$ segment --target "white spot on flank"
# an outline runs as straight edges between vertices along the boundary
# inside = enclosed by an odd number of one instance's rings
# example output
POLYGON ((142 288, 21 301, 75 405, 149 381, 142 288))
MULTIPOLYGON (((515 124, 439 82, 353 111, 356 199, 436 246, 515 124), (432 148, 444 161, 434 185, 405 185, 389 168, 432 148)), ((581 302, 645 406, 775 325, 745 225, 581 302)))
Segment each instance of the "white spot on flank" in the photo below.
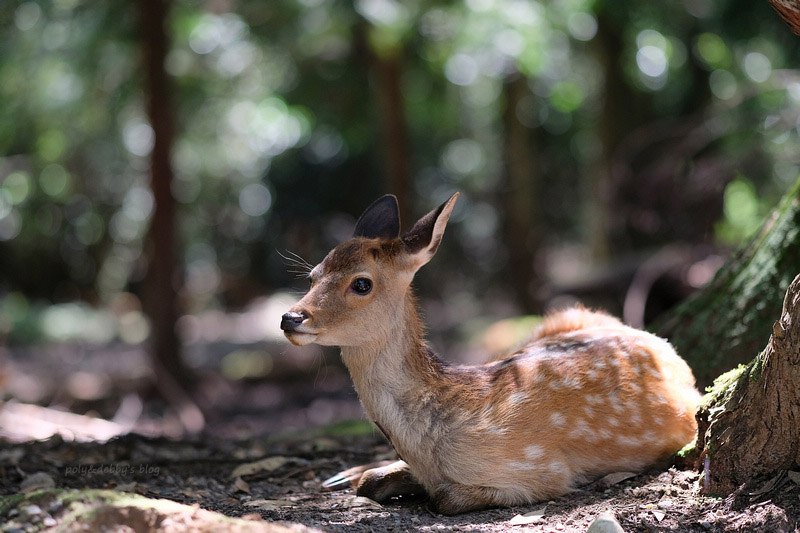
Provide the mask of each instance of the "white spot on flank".
POLYGON ((641 441, 639 439, 625 435, 618 435, 616 440, 618 444, 625 446, 637 446, 641 445, 641 441))
POLYGON ((650 368, 649 371, 653 378, 659 380, 662 378, 662 374, 656 369, 654 368, 650 368))
POLYGON ((594 368, 598 370, 602 370, 608 367, 606 361, 599 359, 594 362, 594 368))
POLYGON ((586 414, 587 418, 592 418, 594 415, 594 411, 592 407, 587 405, 587 406, 584 407, 584 413, 586 414))
POLYGON ((609 417, 607 421, 609 425, 613 427, 617 427, 619 425, 619 421, 615 418, 613 417, 609 417))
POLYGON ((592 441, 596 440, 596 436, 593 430, 590 426, 586 421, 582 419, 578 419, 574 424, 572 429, 569 434, 570 438, 581 439, 585 438, 592 441))
POLYGON ((550 414, 550 420, 552 424, 557 427, 564 427, 566 420, 564 415, 558 412, 550 414))
POLYGON ((508 400, 512 405, 516 405, 521 403, 528 399, 528 394, 524 392, 515 392, 509 395, 508 400))
POLYGON ((524 462, 512 461, 507 464, 508 470, 533 470, 537 468, 535 464, 524 462))
POLYGON ((647 443, 655 443, 659 441, 658 435, 653 431, 646 431, 642 436, 642 440, 647 443))
POLYGON ((563 476, 568 474, 568 467, 564 462, 555 460, 548 465, 548 469, 552 474, 557 475, 563 476))
POLYGON ((525 448, 524 452, 526 457, 527 458, 533 461, 540 459, 544 456, 545 452, 544 448, 539 445, 530 445, 525 448))
POLYGON ((592 394, 588 394, 584 396, 584 397, 587 403, 594 405, 598 405, 598 404, 602 403, 603 399, 601 396, 592 394))

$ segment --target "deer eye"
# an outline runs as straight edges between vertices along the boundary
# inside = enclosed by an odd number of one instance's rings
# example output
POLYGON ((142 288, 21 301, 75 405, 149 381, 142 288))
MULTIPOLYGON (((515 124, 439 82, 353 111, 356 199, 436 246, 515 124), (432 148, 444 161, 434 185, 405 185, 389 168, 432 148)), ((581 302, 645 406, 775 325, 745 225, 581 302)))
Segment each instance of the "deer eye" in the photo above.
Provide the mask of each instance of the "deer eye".
POLYGON ((351 289, 358 294, 362 295, 366 295, 371 291, 372 287, 372 281, 367 278, 359 277, 354 280, 351 284, 351 289))

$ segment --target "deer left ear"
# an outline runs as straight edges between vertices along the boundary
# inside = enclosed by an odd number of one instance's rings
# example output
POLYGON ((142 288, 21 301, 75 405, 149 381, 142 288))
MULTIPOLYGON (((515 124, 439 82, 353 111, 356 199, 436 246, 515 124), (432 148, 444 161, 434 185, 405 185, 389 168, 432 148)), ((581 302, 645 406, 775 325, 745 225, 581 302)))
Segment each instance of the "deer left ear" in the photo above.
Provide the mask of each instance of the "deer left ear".
POLYGON ((412 261, 412 269, 415 271, 431 260, 440 245, 446 226, 460 193, 455 193, 444 203, 423 217, 407 232, 401 237, 406 253, 412 261))
POLYGON ((391 195, 385 195, 378 199, 369 206, 359 218, 355 227, 353 237, 377 238, 383 240, 390 240, 398 237, 400 233, 400 222, 398 202, 395 196, 391 195))

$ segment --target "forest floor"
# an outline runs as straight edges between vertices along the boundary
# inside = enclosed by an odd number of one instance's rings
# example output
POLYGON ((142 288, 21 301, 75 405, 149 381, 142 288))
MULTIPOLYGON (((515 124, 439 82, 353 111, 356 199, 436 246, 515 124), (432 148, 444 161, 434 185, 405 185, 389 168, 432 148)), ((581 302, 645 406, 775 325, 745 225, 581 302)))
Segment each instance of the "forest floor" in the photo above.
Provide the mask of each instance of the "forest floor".
POLYGON ((142 347, 126 345, 57 344, 0 349, 0 441, 0 531, 256 532, 271 531, 585 531, 600 513, 611 512, 626 531, 732 531, 751 532, 800 531, 800 475, 790 472, 756 482, 723 499, 701 496, 702 473, 676 468, 633 475, 611 476, 552 501, 446 517, 433 512, 425 498, 405 498, 383 505, 356 496, 353 488, 331 493, 321 490, 322 481, 346 468, 394 457, 392 450, 364 418, 349 379, 335 354, 304 351, 276 342, 249 344, 218 341, 189 346, 187 358, 200 381, 193 397, 205 416, 205 431, 191 438, 181 434, 174 409, 140 393, 153 381, 142 347))
POLYGON ((637 475, 623 480, 606 479, 549 502, 469 513, 449 518, 432 512, 424 497, 382 505, 355 495, 352 489, 335 492, 320 491, 320 481, 345 468, 391 455, 391 450, 374 435, 341 437, 325 435, 269 442, 257 440, 235 442, 208 438, 174 440, 127 435, 104 443, 76 443, 56 437, 32 443, 3 444, 0 451, 0 529, 7 532, 36 531, 135 531, 139 532, 210 531, 482 531, 585 531, 600 513, 611 512, 626 531, 743 531, 797 531, 800 523, 800 486, 785 475, 742 490, 724 499, 699 496, 697 472, 674 469, 637 475))

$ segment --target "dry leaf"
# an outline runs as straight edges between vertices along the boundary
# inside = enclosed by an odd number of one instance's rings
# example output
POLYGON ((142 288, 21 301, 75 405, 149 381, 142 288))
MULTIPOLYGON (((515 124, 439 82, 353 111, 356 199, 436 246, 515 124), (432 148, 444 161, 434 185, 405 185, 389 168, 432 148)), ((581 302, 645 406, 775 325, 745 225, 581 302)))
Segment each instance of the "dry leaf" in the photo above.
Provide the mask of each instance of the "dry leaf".
POLYGON ((302 459, 293 457, 277 456, 271 456, 255 462, 241 464, 233 470, 231 477, 235 478, 253 474, 264 471, 269 472, 273 471, 291 462, 306 462, 302 459))
POLYGON ((114 487, 114 490, 120 492, 135 492, 136 487, 137 483, 133 480, 132 482, 119 484, 114 487))
POLYGON ((27 493, 39 490, 54 488, 55 486, 55 481, 50 475, 44 472, 36 472, 24 478, 20 484, 20 492, 27 493))
POLYGON ((279 509, 280 507, 284 507, 293 506, 295 503, 287 500, 271 500, 261 499, 259 500, 254 500, 249 502, 245 502, 244 505, 246 507, 263 511, 271 511, 279 509))
POLYGON ((519 514, 510 519, 509 524, 512 525, 525 525, 544 521, 544 516, 546 507, 545 507, 520 515, 519 514))
POLYGON ((629 472, 615 472, 605 476, 596 482, 596 485, 600 488, 605 488, 610 487, 638 475, 637 473, 629 472))
POLYGON ((234 482, 233 485, 234 490, 237 491, 244 492, 250 494, 250 487, 248 483, 244 481, 241 477, 237 477, 234 482))
POLYGON ((340 503, 339 508, 349 508, 372 509, 380 509, 383 507, 373 500, 365 497, 359 497, 357 496, 340 503))
POLYGON ((666 514, 662 511, 653 510, 652 513, 658 522, 660 522, 665 518, 666 514))
POLYGON ((784 477, 784 472, 779 472, 779 473, 766 482, 761 488, 749 493, 749 496, 753 497, 757 497, 765 494, 777 488, 784 477))

